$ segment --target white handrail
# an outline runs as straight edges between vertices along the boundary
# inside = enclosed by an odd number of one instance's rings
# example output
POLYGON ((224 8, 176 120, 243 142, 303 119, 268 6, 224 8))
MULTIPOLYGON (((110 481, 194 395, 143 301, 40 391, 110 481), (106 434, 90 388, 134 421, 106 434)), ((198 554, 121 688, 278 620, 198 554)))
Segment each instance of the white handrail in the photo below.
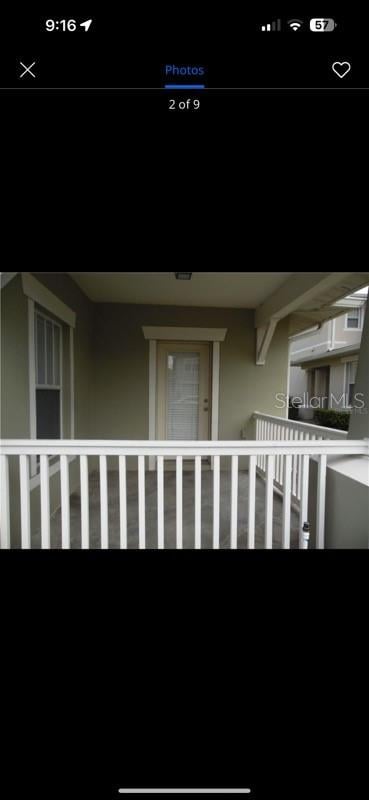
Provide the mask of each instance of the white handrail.
POLYGON ((79 457, 80 491, 80 513, 79 538, 81 549, 91 548, 90 492, 89 457, 99 456, 100 512, 100 539, 102 548, 109 548, 109 501, 107 457, 116 457, 116 470, 119 465, 119 540, 121 549, 128 547, 128 496, 126 478, 126 457, 134 457, 138 466, 138 522, 136 534, 138 548, 147 548, 146 491, 145 458, 155 456, 158 464, 157 489, 157 548, 165 548, 165 503, 164 458, 174 461, 176 473, 176 548, 181 549, 184 543, 184 509, 184 488, 183 459, 193 459, 195 464, 193 518, 193 544, 196 549, 202 547, 202 457, 213 457, 213 472, 212 547, 217 550, 225 540, 232 549, 238 547, 242 538, 248 549, 255 546, 256 469, 265 479, 264 547, 273 547, 274 526, 274 488, 283 492, 282 536, 281 547, 290 548, 291 501, 299 503, 299 518, 300 548, 307 546, 302 526, 307 522, 309 489, 309 458, 318 461, 317 518, 315 536, 318 547, 324 547, 326 468, 332 456, 369 457, 369 439, 351 440, 300 439, 301 434, 290 430, 292 438, 282 438, 282 420, 274 421, 270 419, 257 419, 259 441, 182 441, 0 440, 1 507, 0 516, 0 547, 6 549, 12 547, 11 519, 16 508, 9 509, 20 487, 20 545, 28 548, 32 546, 29 457, 40 455, 40 490, 41 548, 51 548, 51 504, 49 456, 58 456, 60 461, 61 530, 60 547, 71 547, 71 519, 69 465, 68 455, 79 457), (230 498, 228 529, 229 540, 225 539, 224 516, 228 507, 221 502, 220 486, 223 480, 220 474, 220 457, 231 457, 230 498), (241 457, 248 457, 249 473, 247 480, 240 481, 241 457), (247 527, 239 525, 239 510, 247 509, 247 527), (9 471, 9 460, 18 458, 18 469, 9 471))
POLYGON ((220 455, 225 456, 240 455, 238 456, 290 454, 369 455, 369 441, 364 439, 360 440, 284 440, 264 440, 216 441, 128 441, 58 440, 0 440, 0 455, 48 455, 52 456, 69 455, 85 455, 89 456, 100 455, 115 456, 119 455, 134 456, 159 456, 172 457, 177 454, 187 457, 220 455))
POLYGON ((299 430, 322 435, 328 434, 327 438, 339 438, 346 439, 349 432, 338 429, 331 428, 326 426, 322 426, 281 417, 271 415, 256 411, 253 415, 254 419, 263 419, 275 422, 289 428, 295 428, 299 430))

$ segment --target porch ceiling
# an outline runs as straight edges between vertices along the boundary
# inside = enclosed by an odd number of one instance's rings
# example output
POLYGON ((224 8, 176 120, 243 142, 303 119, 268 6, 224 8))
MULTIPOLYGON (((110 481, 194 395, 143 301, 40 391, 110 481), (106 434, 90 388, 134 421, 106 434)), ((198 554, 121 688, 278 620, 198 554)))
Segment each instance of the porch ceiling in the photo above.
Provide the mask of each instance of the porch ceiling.
POLYGON ((194 272, 190 281, 177 281, 173 272, 124 272, 118 273, 100 272, 70 272, 69 274, 91 301, 103 303, 119 303, 161 305, 255 309, 286 282, 293 273, 287 272, 274 273, 266 272, 194 272))

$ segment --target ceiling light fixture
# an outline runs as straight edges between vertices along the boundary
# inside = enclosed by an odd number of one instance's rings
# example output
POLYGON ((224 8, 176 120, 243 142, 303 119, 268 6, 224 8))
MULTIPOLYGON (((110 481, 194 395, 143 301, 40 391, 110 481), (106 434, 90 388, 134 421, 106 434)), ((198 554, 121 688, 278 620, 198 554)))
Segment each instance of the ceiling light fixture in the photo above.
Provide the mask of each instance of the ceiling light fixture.
POLYGON ((176 279, 179 280, 187 280, 187 281, 191 280, 192 276, 192 272, 176 272, 175 275, 176 279))

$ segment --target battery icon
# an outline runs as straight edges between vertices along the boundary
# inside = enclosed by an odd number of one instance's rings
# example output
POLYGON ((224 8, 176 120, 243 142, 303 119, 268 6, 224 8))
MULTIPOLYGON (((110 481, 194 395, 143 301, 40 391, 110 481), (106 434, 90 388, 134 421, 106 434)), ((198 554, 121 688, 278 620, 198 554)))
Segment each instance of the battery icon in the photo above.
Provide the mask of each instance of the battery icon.
POLYGON ((315 18, 310 20, 310 30, 314 32, 329 32, 333 31, 338 26, 334 19, 329 18, 323 19, 325 18, 315 18))

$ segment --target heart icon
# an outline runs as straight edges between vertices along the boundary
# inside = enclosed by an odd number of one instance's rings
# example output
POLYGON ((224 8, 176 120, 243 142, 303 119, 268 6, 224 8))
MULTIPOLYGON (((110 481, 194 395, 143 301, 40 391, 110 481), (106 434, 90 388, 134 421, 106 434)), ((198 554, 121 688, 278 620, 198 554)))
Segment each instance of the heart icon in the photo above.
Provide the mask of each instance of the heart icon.
POLYGON ((345 61, 346 62, 334 62, 332 66, 332 68, 334 72, 338 77, 342 79, 343 78, 351 71, 351 65, 349 62, 345 61))

